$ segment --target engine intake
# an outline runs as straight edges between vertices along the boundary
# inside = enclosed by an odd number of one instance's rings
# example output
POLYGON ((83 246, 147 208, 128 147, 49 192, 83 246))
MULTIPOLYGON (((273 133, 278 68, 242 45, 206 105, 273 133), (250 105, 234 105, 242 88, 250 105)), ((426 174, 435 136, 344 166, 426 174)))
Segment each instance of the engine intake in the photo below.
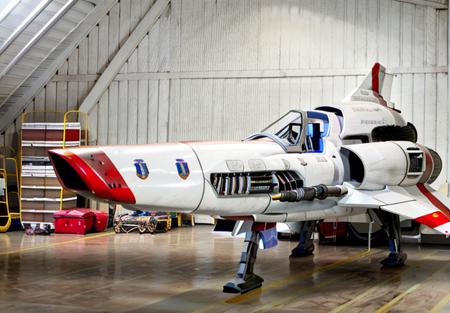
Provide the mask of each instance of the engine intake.
POLYGON ((438 154, 433 150, 412 142, 402 141, 390 141, 342 146, 341 151, 345 171, 344 180, 352 184, 359 189, 363 189, 376 190, 385 188, 385 186, 410 186, 420 183, 430 183, 434 182, 441 172, 442 166, 442 162, 438 154))

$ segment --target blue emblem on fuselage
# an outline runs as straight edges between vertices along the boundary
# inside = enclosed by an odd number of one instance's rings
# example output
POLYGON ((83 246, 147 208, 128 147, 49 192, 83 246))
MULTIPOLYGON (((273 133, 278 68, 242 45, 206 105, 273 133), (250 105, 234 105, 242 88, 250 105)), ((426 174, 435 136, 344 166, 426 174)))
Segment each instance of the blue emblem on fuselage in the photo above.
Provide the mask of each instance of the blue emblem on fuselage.
POLYGON ((134 163, 136 170, 136 176, 142 179, 146 179, 149 175, 149 171, 147 165, 144 160, 140 159, 136 159, 135 158, 134 163))
POLYGON ((190 173, 188 163, 182 159, 176 159, 176 165, 178 173, 180 177, 180 178, 184 179, 184 180, 188 178, 190 173))

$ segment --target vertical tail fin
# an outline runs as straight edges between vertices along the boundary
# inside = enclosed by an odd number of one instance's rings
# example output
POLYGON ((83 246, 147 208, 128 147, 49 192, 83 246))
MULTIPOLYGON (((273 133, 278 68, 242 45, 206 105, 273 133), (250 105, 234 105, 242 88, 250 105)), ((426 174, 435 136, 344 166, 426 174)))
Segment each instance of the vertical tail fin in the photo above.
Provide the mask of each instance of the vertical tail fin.
POLYGON ((385 74, 385 67, 384 67, 378 63, 375 63, 372 68, 371 72, 367 75, 363 82, 359 87, 359 89, 371 90, 381 95, 381 91, 383 87, 385 74))
POLYGON ((367 75, 363 81, 345 100, 358 100, 379 102, 381 104, 386 105, 385 99, 389 100, 390 96, 391 89, 392 83, 392 75, 385 73, 385 67, 378 62, 373 65, 371 72, 367 75), (375 98, 372 100, 369 98, 375 98))

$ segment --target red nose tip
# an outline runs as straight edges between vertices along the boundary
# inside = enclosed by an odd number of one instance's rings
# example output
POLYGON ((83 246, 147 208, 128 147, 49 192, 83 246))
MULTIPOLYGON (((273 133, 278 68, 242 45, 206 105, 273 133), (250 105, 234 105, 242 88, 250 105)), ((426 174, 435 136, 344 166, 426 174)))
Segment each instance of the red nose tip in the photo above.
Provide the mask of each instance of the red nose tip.
POLYGON ((123 203, 134 204, 136 201, 134 196, 119 172, 107 155, 99 149, 79 150, 80 152, 68 149, 66 150, 50 150, 48 153, 58 178, 64 188, 73 190, 82 194, 90 194, 97 198, 123 203))

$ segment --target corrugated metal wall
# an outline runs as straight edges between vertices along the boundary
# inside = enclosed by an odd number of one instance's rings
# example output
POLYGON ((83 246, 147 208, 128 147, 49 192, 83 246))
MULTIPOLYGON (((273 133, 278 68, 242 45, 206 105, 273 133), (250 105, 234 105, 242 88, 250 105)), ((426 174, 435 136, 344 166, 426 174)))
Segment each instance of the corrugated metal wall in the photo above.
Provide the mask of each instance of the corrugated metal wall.
MULTIPOLYGON (((447 10, 392 0, 245 0, 173 0, 170 7, 141 42, 96 106, 90 112, 90 141, 95 144, 138 143, 192 139, 239 139, 257 130, 290 108, 306 109, 341 100, 362 78, 376 60, 396 74, 391 98, 407 119, 417 126, 420 141, 437 150, 448 165, 448 157, 447 42, 447 10)), ((29 109, 64 109, 76 107, 86 95, 98 76, 151 4, 151 0, 121 0, 80 45, 54 78, 30 105, 29 109)))

